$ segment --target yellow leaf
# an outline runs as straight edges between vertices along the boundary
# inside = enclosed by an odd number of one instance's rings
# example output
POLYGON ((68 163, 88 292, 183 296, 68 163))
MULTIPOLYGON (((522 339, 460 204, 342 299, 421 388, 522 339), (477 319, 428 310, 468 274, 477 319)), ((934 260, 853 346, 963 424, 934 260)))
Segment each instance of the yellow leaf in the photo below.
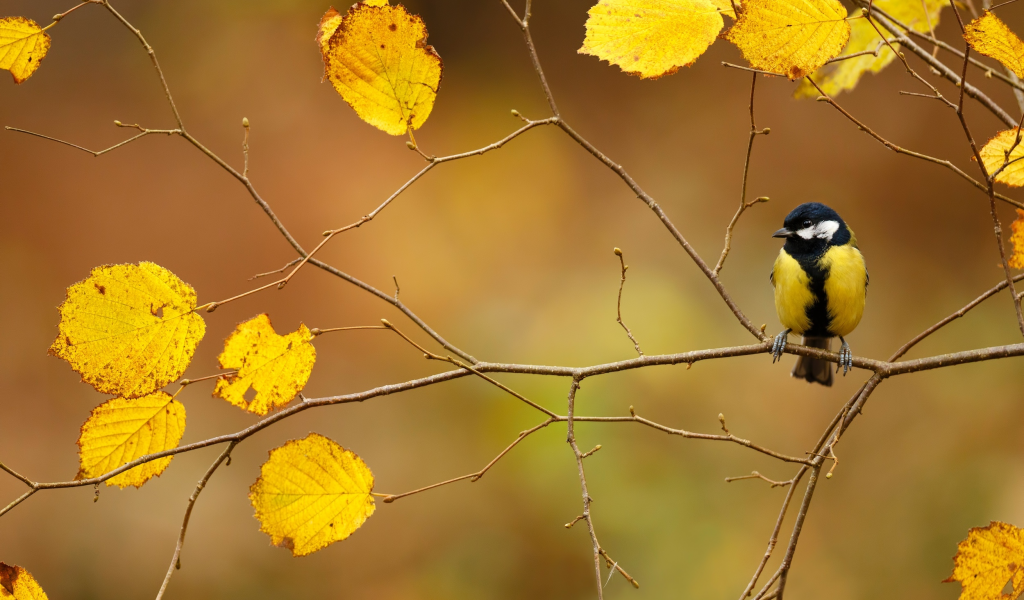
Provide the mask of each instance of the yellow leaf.
POLYGON ((11 566, 0 562, 0 600, 47 600, 47 595, 31 575, 24 568, 17 566, 11 566))
POLYGON ((330 39, 341 24, 343 16, 332 5, 321 19, 315 40, 322 53, 326 68, 327 60, 327 54, 330 39))
POLYGON ((642 78, 656 78, 673 73, 682 67, 691 65, 713 43, 724 24, 718 6, 710 0, 601 0, 590 9, 586 27, 586 38, 578 52, 595 56, 618 66, 625 72, 638 75, 642 78))
POLYGON ((16 84, 20 84, 29 78, 35 71, 50 48, 51 40, 39 25, 29 19, 21 17, 9 17, 0 19, 0 69, 10 70, 16 84))
POLYGON ((957 553, 954 557, 954 572, 945 582, 959 581, 962 586, 960 600, 994 600, 1019 598, 1024 590, 1024 530, 1002 522, 994 521, 987 527, 970 529, 967 538, 959 543, 957 553), (1008 597, 1001 592, 1011 579, 1014 593, 1008 597))
POLYGON ((1017 127, 997 133, 979 152, 987 171, 990 175, 998 171, 995 181, 999 182, 1011 187, 1019 187, 1024 186, 1024 141, 1017 143, 1017 127), (1010 152, 1008 160, 1006 153, 1010 152))
MULTIPOLYGON (((897 58, 868 20, 861 18, 851 21, 851 35, 843 54, 848 55, 864 51, 878 51, 878 56, 864 55, 825 65, 816 71, 812 77, 825 93, 831 96, 853 89, 863 74, 879 72, 897 58)), ((933 28, 938 27, 941 9, 949 5, 945 0, 878 0, 873 4, 920 33, 930 33, 933 28)), ((818 91, 807 81, 801 81, 794 95, 798 98, 818 97, 818 91)))
POLYGON ((1024 77, 1024 43, 1010 30, 1008 26, 994 14, 986 11, 983 16, 971 21, 965 28, 964 38, 974 50, 996 59, 1011 70, 1019 77, 1024 77))
POLYGON ((293 440, 270 452, 269 460, 262 466, 260 478, 251 486, 249 496, 263 532, 271 536, 274 545, 287 548, 296 556, 308 555, 334 542, 346 539, 373 514, 375 507, 372 491, 374 483, 373 475, 365 463, 355 454, 322 435, 313 433, 301 440, 293 440))
POLYGON ((139 264, 110 265, 94 268, 88 279, 68 287, 66 300, 60 307, 61 319, 58 336, 49 349, 50 354, 67 360, 85 381, 103 393, 129 398, 144 396, 176 380, 184 372, 205 332, 205 322, 194 310, 196 306, 196 292, 171 272, 153 263, 144 262, 139 264))
POLYGON ((1008 262, 1010 267, 1018 269, 1024 269, 1024 210, 1016 208, 1017 218, 1011 225, 1012 232, 1011 241, 1013 248, 1013 253, 1008 262))
POLYGON ((316 359, 316 351, 310 342, 312 335, 308 328, 301 324, 298 330, 285 336, 277 335, 268 316, 263 314, 239 325, 225 342, 225 348, 219 358, 221 369, 237 369, 237 374, 225 376, 217 381, 213 396, 220 397, 245 410, 260 415, 287 404, 302 390, 309 378, 316 359), (255 397, 250 401, 244 397, 250 387, 256 392, 255 397))
MULTIPOLYGON (((144 397, 130 400, 122 398, 113 399, 96 408, 83 426, 79 440, 80 470, 76 479, 85 479, 100 476, 143 456, 177 447, 185 430, 186 416, 185 407, 164 392, 157 392, 144 397)), ((168 456, 133 468, 108 480, 106 484, 123 488, 130 485, 140 487, 154 476, 159 476, 169 465, 173 457, 168 456)))
POLYGON ((836 0, 746 0, 738 20, 726 34, 726 38, 737 45, 753 68, 783 75, 794 80, 814 71, 841 52, 850 35, 850 25, 846 22, 847 10, 836 0))
POLYGON ((442 74, 442 61, 432 47, 426 44, 427 34, 426 26, 419 16, 410 15, 403 6, 376 5, 365 3, 355 4, 342 19, 329 40, 325 58, 327 75, 337 91, 364 121, 392 135, 404 135, 410 127, 417 130, 426 121, 433 107, 442 74))

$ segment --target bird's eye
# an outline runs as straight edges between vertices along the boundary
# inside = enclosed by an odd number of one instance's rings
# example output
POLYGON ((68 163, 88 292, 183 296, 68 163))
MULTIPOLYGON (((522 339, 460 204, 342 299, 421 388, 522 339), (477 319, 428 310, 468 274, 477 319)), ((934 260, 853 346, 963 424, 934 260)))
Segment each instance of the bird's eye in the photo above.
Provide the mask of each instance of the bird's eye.
POLYGON ((814 223, 810 220, 805 220, 803 223, 803 227, 806 228, 808 228, 812 226, 813 224, 814 223))

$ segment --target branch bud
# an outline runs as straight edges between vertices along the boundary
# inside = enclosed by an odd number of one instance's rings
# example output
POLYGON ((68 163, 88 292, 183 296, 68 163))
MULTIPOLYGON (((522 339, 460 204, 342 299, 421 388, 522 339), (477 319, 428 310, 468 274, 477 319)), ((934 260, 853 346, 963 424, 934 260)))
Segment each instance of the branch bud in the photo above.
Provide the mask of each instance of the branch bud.
POLYGON ((623 254, 620 248, 616 247, 613 250, 614 254, 621 257, 623 254))
POLYGON ((866 17, 867 16, 869 12, 867 8, 865 7, 866 8, 861 8, 860 13, 862 17, 866 17))
POLYGON ((122 126, 122 122, 118 120, 115 120, 114 122, 115 126, 121 127, 122 126))
POLYGON ((245 128, 249 128, 250 126, 249 120, 245 117, 243 117, 242 122, 242 126, 245 128))
POLYGON ((211 303, 207 309, 206 308, 206 312, 211 313, 215 311, 217 309, 218 305, 217 303, 211 303))
POLYGON ((765 127, 765 128, 761 130, 762 135, 766 135, 770 134, 770 130, 771 131, 770 127, 765 127))
POLYGON ((190 380, 188 379, 183 379, 179 381, 179 385, 183 386, 182 387, 186 386, 190 384, 190 380))
POLYGON ((630 405, 629 410, 631 416, 636 417, 634 406, 630 405))
POLYGON ((312 337, 315 337, 321 334, 323 332, 318 328, 313 328, 309 330, 312 337))
POLYGON ((511 114, 513 117, 517 117, 517 118, 521 116, 519 112, 515 109, 511 109, 511 114))
POLYGON ((406 146, 407 146, 409 150, 411 150, 415 151, 418 147, 410 141, 406 141, 406 146))
POLYGON ((825 479, 831 479, 833 475, 833 473, 832 472, 828 472, 825 477, 827 478, 825 479))
POLYGON ((394 328, 393 327, 391 323, 386 319, 382 318, 381 321, 384 326, 390 329, 394 328))

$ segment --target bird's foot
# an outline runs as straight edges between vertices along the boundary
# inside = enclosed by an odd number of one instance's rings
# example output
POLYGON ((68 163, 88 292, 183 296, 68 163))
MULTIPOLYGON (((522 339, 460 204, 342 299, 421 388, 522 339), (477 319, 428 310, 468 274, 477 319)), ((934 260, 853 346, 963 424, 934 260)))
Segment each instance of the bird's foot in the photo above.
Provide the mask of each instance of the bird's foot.
POLYGON ((842 344, 839 353, 839 362, 837 365, 837 373, 841 367, 842 368, 844 377, 848 371, 853 369, 852 356, 852 352, 848 343, 841 337, 842 344))
POLYGON ((791 331, 791 329, 786 329, 775 337, 771 348, 771 352, 773 357, 773 364, 779 360, 780 360, 786 346, 788 335, 791 331))

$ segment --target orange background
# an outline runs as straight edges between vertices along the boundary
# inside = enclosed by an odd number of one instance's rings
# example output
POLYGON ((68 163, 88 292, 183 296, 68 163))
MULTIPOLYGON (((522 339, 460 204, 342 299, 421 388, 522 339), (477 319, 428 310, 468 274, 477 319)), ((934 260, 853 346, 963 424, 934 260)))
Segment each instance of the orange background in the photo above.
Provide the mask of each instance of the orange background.
MULTIPOLYGON (((247 493, 270 449, 315 429, 360 454, 374 470, 378 492, 399 493, 479 469, 540 416, 479 379, 468 378, 422 390, 303 413, 244 442, 198 502, 170 598, 593 598, 590 543, 584 527, 563 528, 582 508, 576 468, 562 427, 552 426, 523 443, 477 483, 463 482, 383 506, 352 538, 302 560, 271 546, 252 515, 247 493)), ((450 341, 482 360, 578 366, 630 358, 635 352, 614 318, 619 269, 612 247, 622 247, 630 267, 622 311, 647 355, 751 343, 709 284, 648 209, 616 177, 557 129, 542 127, 490 154, 440 166, 369 224, 329 243, 321 258, 389 293, 397 275, 403 301, 450 341)), ((66 287, 102 263, 157 261, 194 286, 203 303, 249 290, 248 278, 291 261, 292 251, 239 184, 181 138, 150 137, 101 158, 19 134, 0 131, 0 460, 37 481, 69 480, 77 472, 76 435, 92 408, 105 400, 59 360, 47 356, 66 287)), ((836 477, 819 485, 788 584, 793 598, 956 598, 959 585, 938 583, 950 574, 957 541, 994 518, 1024 526, 1020 358, 899 377, 882 385, 840 446, 836 477)), ((889 153, 826 104, 791 99, 794 83, 758 79, 757 124, 772 131, 755 142, 748 197, 771 196, 743 217, 722 279, 752 321, 778 331, 767 274, 780 244, 770 236, 793 205, 818 199, 836 208, 857 232, 872 280, 866 317, 850 339, 855 354, 879 359, 1000 280, 986 197, 943 168, 889 153)), ((362 123, 321 76, 314 32, 327 4, 310 0, 124 1, 115 4, 155 47, 189 131, 240 169, 243 115, 252 122, 252 181, 298 239, 312 248, 323 230, 352 222, 378 205, 423 165, 404 143, 362 123)), ((784 492, 757 481, 723 482, 754 470, 785 480, 796 470, 732 445, 681 439, 636 426, 580 424, 580 447, 604 446, 586 465, 601 544, 643 585, 638 592, 617 576, 607 586, 607 598, 737 598, 763 552, 784 492)), ((576 51, 582 42, 588 0, 537 0, 533 20, 538 48, 565 119, 627 169, 713 265, 739 196, 751 75, 719 65, 742 60, 735 48, 720 40, 693 67, 657 81, 642 81, 576 51)), ((218 448, 177 456, 166 473, 140 490, 86 489, 42 492, 0 520, 0 560, 28 567, 54 599, 154 597, 171 556, 187 498, 218 448)), ((721 411, 734 433, 789 454, 802 454, 867 375, 857 370, 829 390, 789 378, 792 356, 777 365, 762 355, 676 367, 657 367, 586 380, 578 400, 580 414, 624 415, 632 404, 639 414, 673 427, 715 433, 721 411)), ((148 59, 135 39, 100 8, 90 5, 53 28, 53 49, 35 76, 20 87, 0 80, 0 121, 98 149, 129 137, 112 120, 164 129, 174 125, 148 59)), ((517 28, 497 0, 408 1, 409 9, 424 16, 446 69, 434 113, 416 136, 427 153, 448 154, 483 147, 519 127, 509 109, 540 119, 548 112, 517 28)), ((279 331, 373 324, 386 317, 424 344, 431 341, 391 306, 322 271, 308 268, 283 291, 266 291, 205 316, 209 330, 186 377, 214 375, 221 342, 238 322, 267 311, 279 331)), ((897 63, 838 100, 894 143, 952 160, 972 175, 976 170, 954 113, 934 101, 897 95, 899 89, 923 92, 897 63)), ((393 335, 368 330, 321 337, 308 397, 355 392, 440 371, 393 335)), ((911 352, 914 357, 1019 341, 1008 296, 1002 293, 911 352)), ((190 413, 185 443, 240 430, 255 418, 209 395, 213 383, 191 386, 179 396, 190 413)), ((567 379, 502 375, 501 380, 553 410, 564 412, 567 379)), ((4 0, 0 12, 44 22, 71 4, 52 0, 4 0)), ((1004 127, 972 102, 967 113, 979 141, 1004 127)), ((1005 87, 970 73, 1015 116, 1019 111, 1005 87)), ((22 493, 24 485, 0 475, 0 505, 22 493)), ((959 45, 948 8, 939 35, 959 45)), ((1023 3, 1002 11, 1013 26, 1023 3)))

